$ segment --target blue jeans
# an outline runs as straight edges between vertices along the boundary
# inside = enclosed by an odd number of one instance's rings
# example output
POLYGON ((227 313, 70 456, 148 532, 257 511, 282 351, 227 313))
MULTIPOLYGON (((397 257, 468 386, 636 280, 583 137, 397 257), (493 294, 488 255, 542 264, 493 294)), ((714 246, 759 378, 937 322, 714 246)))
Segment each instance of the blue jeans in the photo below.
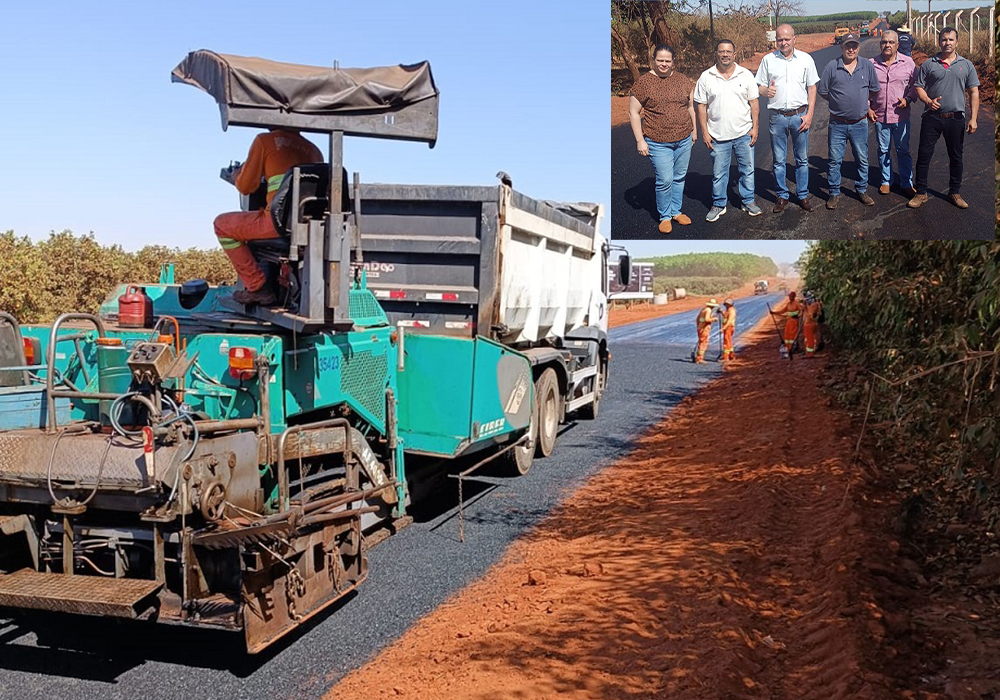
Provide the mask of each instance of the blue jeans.
POLYGON ((880 122, 875 122, 875 127, 878 143, 879 162, 881 173, 881 184, 891 184, 891 166, 890 145, 895 144, 896 155, 899 174, 899 185, 904 188, 913 186, 912 158, 909 147, 910 129, 910 121, 906 120, 893 124, 884 124, 880 122))
POLYGON ((691 136, 676 142, 656 142, 645 137, 649 150, 649 157, 654 169, 656 203, 660 221, 667 220, 681 213, 684 184, 692 146, 691 136))
POLYGON ((713 160, 713 206, 720 207, 726 207, 731 155, 735 153, 739 175, 738 186, 739 195, 743 203, 748 205, 754 202, 754 150, 750 143, 751 138, 749 133, 741 137, 726 141, 712 141, 713 150, 709 152, 713 160))
POLYGON ((778 198, 789 199, 789 193, 786 183, 786 161, 788 136, 791 135, 795 165, 795 184, 796 196, 803 201, 808 195, 808 141, 809 129, 802 132, 797 131, 801 124, 801 115, 785 116, 772 111, 769 122, 769 130, 773 155, 773 170, 776 181, 776 194, 778 198))
POLYGON ((858 170, 858 178, 855 182, 855 191, 860 194, 866 191, 868 183, 868 122, 866 117, 854 124, 845 124, 834 121, 831 117, 828 129, 828 141, 829 159, 828 180, 830 196, 840 195, 841 183, 841 165, 845 154, 847 141, 850 141, 852 151, 858 170))

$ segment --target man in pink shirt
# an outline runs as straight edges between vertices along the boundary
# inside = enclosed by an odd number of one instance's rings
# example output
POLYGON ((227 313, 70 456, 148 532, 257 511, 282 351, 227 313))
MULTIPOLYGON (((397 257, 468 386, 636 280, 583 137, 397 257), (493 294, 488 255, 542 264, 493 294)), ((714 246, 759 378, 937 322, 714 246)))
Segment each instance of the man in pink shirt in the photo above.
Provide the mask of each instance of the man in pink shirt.
POLYGON ((899 42, 896 31, 886 30, 880 38, 881 54, 872 60, 881 90, 870 94, 870 105, 868 117, 875 125, 878 144, 878 156, 881 173, 880 195, 889 194, 892 175, 890 149, 895 144, 897 163, 899 174, 898 183, 904 194, 910 197, 916 194, 913 184, 912 158, 909 147, 910 127, 910 105, 916 98, 914 83, 917 69, 914 62, 909 56, 898 52, 899 42))

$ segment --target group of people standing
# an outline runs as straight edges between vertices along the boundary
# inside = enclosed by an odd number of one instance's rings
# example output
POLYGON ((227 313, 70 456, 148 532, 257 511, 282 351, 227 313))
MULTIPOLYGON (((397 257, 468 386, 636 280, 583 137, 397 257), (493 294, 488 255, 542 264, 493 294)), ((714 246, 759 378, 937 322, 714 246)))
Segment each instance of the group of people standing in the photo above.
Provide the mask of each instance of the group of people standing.
MULTIPOLYGON (((824 315, 823 303, 815 296, 807 291, 804 300, 799 300, 795 291, 790 291, 783 303, 769 310, 773 318, 785 320, 783 326, 779 328, 785 353, 790 358, 794 353, 801 329, 805 356, 808 360, 815 357, 820 348, 822 333, 820 328, 824 315)), ((713 323, 720 322, 722 347, 720 362, 735 361, 734 335, 736 326, 736 307, 732 298, 725 299, 721 308, 715 298, 710 298, 696 317, 697 345, 692 357, 694 363, 704 363, 709 344, 713 323)))
POLYGON ((809 213, 815 209, 809 193, 808 142, 818 95, 829 103, 827 209, 836 209, 841 199, 841 164, 849 142, 859 171, 854 193, 865 206, 875 205, 868 193, 868 121, 874 123, 878 142, 879 192, 887 196, 893 183, 890 150, 896 150, 898 173, 896 182, 913 209, 925 203, 930 162, 938 139, 943 135, 950 160, 949 200, 960 209, 969 207, 961 196, 963 135, 976 132, 979 82, 973 63, 957 54, 957 29, 945 26, 937 37, 941 51, 917 67, 909 56, 899 51, 901 34, 887 29, 879 37, 880 53, 875 59, 859 58, 860 38, 848 33, 841 43, 842 56, 826 65, 820 76, 810 54, 795 50, 794 29, 785 23, 776 29, 776 50, 764 56, 755 75, 736 63, 735 44, 723 39, 716 45, 716 64, 704 71, 696 82, 674 69, 674 49, 664 44, 655 47, 651 72, 641 76, 631 89, 629 115, 639 154, 650 158, 656 175, 655 191, 660 233, 670 233, 674 224, 687 225, 692 219, 682 212, 683 192, 692 147, 700 133, 713 161, 712 205, 705 220, 715 222, 726 212, 731 159, 736 158, 741 209, 753 217, 763 213, 755 201, 754 148, 759 133, 759 97, 767 97, 776 200, 772 213, 782 213, 791 199, 786 176, 787 146, 791 140, 794 164, 794 190, 798 204, 809 213), (911 105, 918 100, 924 104, 915 175, 909 142, 911 105), (971 107, 966 113, 966 94, 971 107))

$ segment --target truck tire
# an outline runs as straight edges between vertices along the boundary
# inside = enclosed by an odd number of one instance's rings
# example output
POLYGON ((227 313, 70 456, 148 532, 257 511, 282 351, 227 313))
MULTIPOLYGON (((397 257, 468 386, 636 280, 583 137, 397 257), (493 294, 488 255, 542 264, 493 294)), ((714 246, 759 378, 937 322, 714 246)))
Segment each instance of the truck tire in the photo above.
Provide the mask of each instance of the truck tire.
POLYGON ((559 427, 562 417, 562 398, 559 392, 558 381, 554 370, 550 368, 543 371, 535 385, 535 391, 537 414, 537 440, 536 455, 540 457, 549 457, 554 449, 559 427))
POLYGON ((599 373, 595 376, 595 393, 593 401, 591 404, 584 406, 579 409, 579 414, 582 418, 592 420, 597 418, 599 414, 599 404, 607 384, 607 375, 608 367, 606 362, 602 361, 600 365, 599 373))
POLYGON ((532 412, 528 429, 529 441, 508 451, 499 458, 501 472, 508 476, 523 476, 529 471, 533 463, 537 439, 537 423, 537 407, 532 412))

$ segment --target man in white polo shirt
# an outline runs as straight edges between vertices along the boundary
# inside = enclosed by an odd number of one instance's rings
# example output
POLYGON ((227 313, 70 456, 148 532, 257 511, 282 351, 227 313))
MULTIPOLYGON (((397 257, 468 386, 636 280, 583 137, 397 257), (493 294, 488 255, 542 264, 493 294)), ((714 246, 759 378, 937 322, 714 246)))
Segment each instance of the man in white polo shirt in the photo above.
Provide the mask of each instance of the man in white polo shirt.
POLYGON ((746 69, 736 64, 734 43, 728 40, 720 40, 717 45, 717 64, 702 73, 695 87, 694 97, 703 139, 713 159, 713 204, 706 217, 706 221, 713 222, 726 213, 727 195, 731 157, 735 154, 739 171, 738 190, 743 209, 751 216, 759 216, 761 212, 754 199, 754 147, 758 132, 758 91, 753 75, 746 69))
POLYGON ((768 98, 767 106, 770 111, 769 130, 773 155, 773 170, 776 180, 776 203, 772 211, 779 214, 787 207, 789 196, 786 180, 786 160, 788 136, 792 137, 793 153, 795 161, 795 190, 801 207, 810 212, 815 209, 809 199, 808 178, 808 138, 815 107, 819 78, 814 61, 808 53, 796 51, 794 31, 789 24, 781 24, 776 29, 776 50, 764 56, 756 75, 759 94, 768 98))

